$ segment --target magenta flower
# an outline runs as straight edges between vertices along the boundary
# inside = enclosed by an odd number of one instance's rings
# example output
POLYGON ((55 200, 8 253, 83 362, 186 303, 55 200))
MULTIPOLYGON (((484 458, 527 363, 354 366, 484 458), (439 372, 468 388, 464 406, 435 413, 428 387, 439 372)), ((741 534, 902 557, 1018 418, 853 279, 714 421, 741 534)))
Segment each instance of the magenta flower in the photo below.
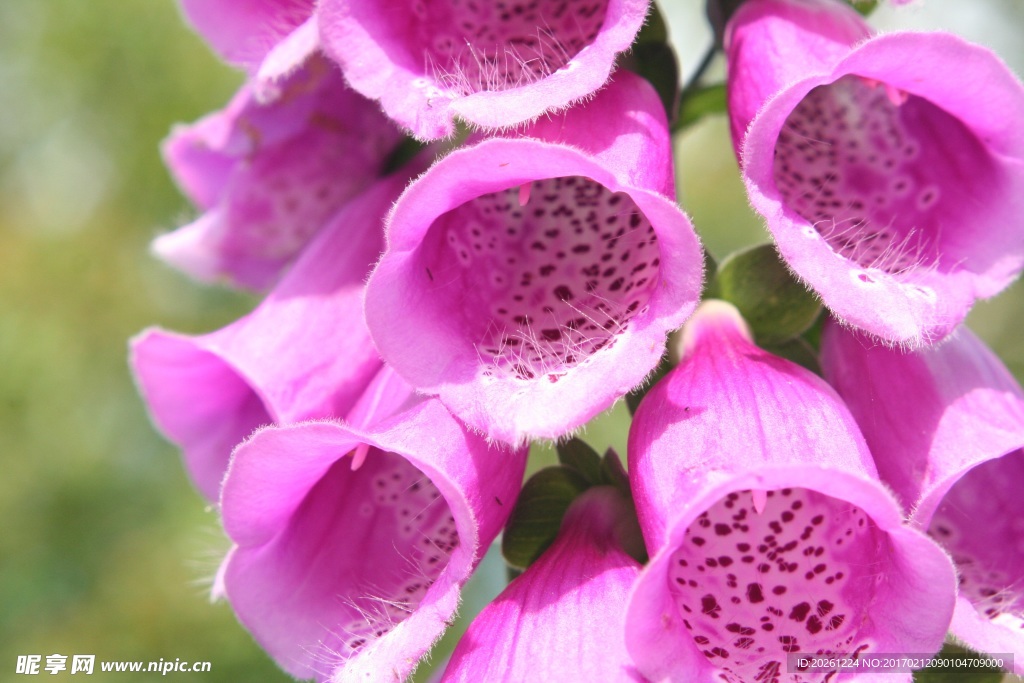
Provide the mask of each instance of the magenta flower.
POLYGON ((260 425, 345 415, 382 364, 362 320, 363 279, 383 247, 382 218, 406 181, 405 176, 394 176, 377 184, 343 209, 266 299, 251 314, 218 331, 200 336, 188 336, 157 329, 146 330, 131 341, 131 365, 154 422, 169 439, 182 447, 186 466, 197 487, 208 499, 216 500, 231 450, 260 425))
POLYGON ((516 443, 530 436, 555 438, 582 424, 642 380, 659 361, 666 333, 681 324, 696 304, 702 279, 701 249, 688 219, 668 197, 673 187, 669 141, 660 102, 648 84, 625 72, 590 103, 534 125, 525 137, 488 139, 448 155, 413 183, 400 198, 388 220, 388 248, 367 285, 366 320, 384 359, 421 391, 438 396, 460 418, 491 437, 516 443))
POLYGON ((907 354, 885 348, 831 324, 823 336, 822 363, 826 376, 848 404, 874 454, 882 478, 900 498, 912 522, 941 543, 952 556, 960 575, 960 589, 951 631, 972 648, 993 653, 1013 653, 1015 672, 1024 675, 1024 508, 1020 489, 1024 482, 1024 392, 995 355, 965 327, 943 344, 907 354))
POLYGON ((401 139, 401 133, 382 116, 374 104, 346 88, 335 68, 319 57, 281 83, 278 97, 268 102, 255 97, 252 84, 242 88, 225 110, 207 116, 195 124, 175 129, 163 148, 167 164, 185 193, 205 212, 197 221, 156 239, 152 246, 158 256, 198 279, 208 281, 224 279, 237 286, 263 290, 272 284, 313 236, 344 204, 368 187, 380 174, 387 157, 401 139))
POLYGON ((469 432, 435 400, 427 399, 367 430, 331 421, 263 429, 236 450, 220 499, 225 529, 235 544, 222 566, 216 591, 227 595, 239 619, 282 668, 297 678, 363 683, 405 680, 454 616, 462 586, 502 526, 515 501, 524 470, 526 451, 502 451, 469 432))
POLYGON ((318 30, 314 12, 315 0, 181 0, 184 14, 195 29, 223 59, 232 64, 246 69, 258 84, 269 85, 275 80, 289 74, 319 48, 318 30))
POLYGON ((623 534, 637 533, 629 504, 615 488, 604 486, 588 490, 575 501, 566 514, 559 537, 547 551, 476 617, 456 648, 440 683, 459 682, 518 683, 524 681, 641 681, 625 650, 623 617, 628 591, 640 571, 640 565, 624 551, 623 534))
POLYGON ((629 47, 640 28, 649 7, 649 0, 535 0, 531 2, 459 2, 455 0, 408 0, 401 2, 322 0, 318 10, 324 50, 341 65, 351 86, 366 96, 379 101, 387 114, 422 140, 436 139, 453 134, 455 117, 484 128, 505 128, 537 119, 540 115, 560 110, 590 95, 604 84, 612 71, 616 55, 629 47))
POLYGON ((709 681, 800 680, 788 665, 787 654, 803 652, 856 656, 862 653, 935 652, 941 647, 953 609, 956 576, 947 556, 927 536, 903 525, 899 507, 878 480, 871 457, 852 417, 829 387, 812 373, 757 348, 734 307, 711 301, 700 308, 684 330, 682 363, 648 393, 638 410, 629 435, 630 476, 640 522, 651 557, 631 595, 626 620, 627 646, 642 674, 658 681, 709 681))
POLYGON ((974 301, 998 293, 1018 275, 1024 262, 1024 107, 1024 86, 993 53, 950 35, 934 33, 896 33, 874 37, 855 11, 839 0, 749 0, 734 15, 726 31, 731 125, 751 203, 765 218, 780 251, 796 274, 819 293, 825 305, 841 320, 891 342, 913 347, 942 338, 961 321, 974 301))

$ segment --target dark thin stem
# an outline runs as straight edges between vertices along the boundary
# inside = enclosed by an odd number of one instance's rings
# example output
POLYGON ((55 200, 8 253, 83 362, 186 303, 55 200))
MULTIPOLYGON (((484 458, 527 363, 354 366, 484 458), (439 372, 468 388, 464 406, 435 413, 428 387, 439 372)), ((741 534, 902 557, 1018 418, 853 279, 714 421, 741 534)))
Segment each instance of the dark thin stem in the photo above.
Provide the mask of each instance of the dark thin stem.
POLYGON ((685 99, 689 93, 696 89, 712 62, 717 52, 717 47, 713 42, 706 50, 696 70, 684 86, 681 92, 681 100, 685 99))

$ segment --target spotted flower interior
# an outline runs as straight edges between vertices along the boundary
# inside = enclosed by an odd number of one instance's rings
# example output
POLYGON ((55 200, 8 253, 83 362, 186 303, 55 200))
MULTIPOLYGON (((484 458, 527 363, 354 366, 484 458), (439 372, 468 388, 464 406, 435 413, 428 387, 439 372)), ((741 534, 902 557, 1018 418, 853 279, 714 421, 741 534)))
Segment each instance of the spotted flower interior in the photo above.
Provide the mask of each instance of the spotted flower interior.
POLYGON ((421 59, 423 71, 443 87, 463 95, 486 90, 497 91, 509 89, 541 79, 563 67, 596 37, 604 22, 608 0, 411 0, 409 13, 392 9, 394 17, 409 18, 408 35, 412 60, 421 59))
POLYGON ((288 146, 268 150, 255 158, 237 181, 236 190, 227 208, 227 218, 233 228, 225 245, 226 258, 250 252, 257 258, 276 260, 292 257, 361 186, 336 182, 334 177, 351 173, 353 164, 348 132, 335 126, 328 120, 312 120, 307 131, 288 142, 288 146))
MULTIPOLYGON (((949 237, 961 229, 966 207, 975 207, 999 184, 993 162, 976 137, 960 121, 925 99, 855 75, 846 75, 833 83, 813 88, 786 119, 776 144, 773 176, 785 205, 808 221, 835 251, 861 267, 896 275, 912 270, 937 268, 943 272, 958 267, 971 250, 949 237)), ((859 277, 867 283, 873 276, 863 272, 859 277)))
POLYGON ((589 178, 574 176, 547 179, 481 196, 442 215, 432 224, 421 248, 422 278, 455 329, 461 330, 472 353, 491 377, 530 379, 545 376, 554 383, 566 371, 598 351, 615 343, 615 337, 636 315, 644 313, 658 281, 660 261, 658 243, 653 227, 627 193, 613 192, 589 178))
POLYGON ((946 548, 957 566, 961 595, 967 598, 984 617, 1024 635, 1024 515, 1020 514, 1022 503, 1020 484, 1024 479, 1024 451, 1016 451, 997 459, 986 462, 972 469, 955 484, 943 499, 929 525, 928 533, 946 548))
POLYGON ((798 652, 856 654, 871 648, 861 629, 873 604, 878 578, 886 571, 888 543, 885 535, 859 507, 807 489, 790 488, 766 492, 743 491, 731 493, 700 515, 686 530, 685 540, 672 557, 668 586, 684 624, 700 651, 723 672, 724 681, 819 681, 823 674, 787 675, 786 654, 798 652))
MULTIPOLYGON (((291 521, 287 539, 294 569, 308 574, 304 584, 322 600, 339 603, 349 616, 332 622, 333 639, 324 637, 324 644, 344 660, 387 633, 416 609, 433 583, 447 567, 451 555, 460 542, 450 507, 430 480, 401 456, 371 448, 363 465, 353 472, 351 458, 339 459, 310 492, 291 521)), ((325 654, 331 665, 338 663, 325 654)))

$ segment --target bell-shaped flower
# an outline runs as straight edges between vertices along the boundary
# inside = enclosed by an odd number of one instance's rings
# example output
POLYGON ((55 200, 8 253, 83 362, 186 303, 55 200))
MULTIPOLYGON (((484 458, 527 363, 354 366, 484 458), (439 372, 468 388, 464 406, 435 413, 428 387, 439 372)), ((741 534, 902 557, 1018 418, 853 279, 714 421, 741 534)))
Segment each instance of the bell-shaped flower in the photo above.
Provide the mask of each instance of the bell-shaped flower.
POLYGON ((943 344, 911 353, 900 353, 830 323, 822 335, 822 365, 825 375, 849 406, 872 450, 881 476, 901 500, 912 522, 942 544, 953 558, 960 576, 960 589, 951 632, 973 648, 990 653, 1013 653, 1015 672, 1024 675, 1024 496, 1024 392, 995 355, 964 326, 943 344))
POLYGON ((260 86, 272 86, 274 81, 289 74, 318 49, 319 39, 315 11, 315 0, 180 0, 183 12, 191 25, 225 61, 246 70, 260 86))
POLYGON ((159 257, 202 281, 226 280, 233 285, 261 290, 271 285, 311 239, 343 205, 368 187, 381 174, 388 156, 402 140, 401 132, 380 113, 375 104, 347 88, 335 67, 317 56, 280 84, 280 96, 266 103, 257 98, 251 84, 244 86, 224 110, 210 114, 193 125, 177 127, 163 145, 164 159, 179 185, 204 213, 194 222, 157 238, 152 248, 159 257))
POLYGON ((381 365, 363 320, 364 278, 383 247, 382 219, 407 179, 400 174, 381 181, 345 207, 311 245, 277 287, 253 312, 220 330, 200 336, 189 336, 154 328, 145 331, 131 341, 131 366, 153 420, 165 436, 183 449, 186 466, 197 487, 208 498, 215 501, 232 449, 262 424, 294 422, 323 417, 344 417, 381 365))
POLYGON ((631 46, 649 8, 650 0, 534 0, 530 2, 459 2, 455 0, 405 0, 398 2, 322 0, 318 10, 324 50, 340 64, 350 85, 368 97, 379 100, 385 112, 419 139, 432 140, 453 134, 455 117, 482 128, 505 128, 534 120, 546 113, 556 112, 592 94, 606 82, 613 68, 616 55, 631 46))
POLYGON ((388 219, 388 248, 367 284, 366 319, 382 357, 421 391, 438 396, 458 417, 494 438, 516 443, 530 436, 555 438, 580 425, 644 379, 659 361, 667 332, 680 325, 696 305, 703 275, 700 246, 688 219, 668 197, 673 190, 669 137, 661 104, 650 85, 624 71, 586 105, 535 124, 524 137, 488 139, 450 154, 409 185, 388 219))
POLYGON ((624 549, 638 532, 630 503, 614 487, 602 486, 587 490, 571 505, 564 518, 561 531, 551 547, 475 618, 455 649, 441 683, 465 682, 518 683, 525 681, 642 681, 626 652, 623 617, 629 590, 641 567, 624 549))
POLYGON ((1024 254, 1024 86, 992 52, 948 34, 904 32, 873 36, 856 11, 840 0, 749 0, 732 16, 724 36, 729 64, 729 107, 733 134, 751 204, 764 216, 780 252, 795 273, 817 292, 837 318, 892 343, 911 348, 940 339, 956 327, 976 299, 996 295, 1021 272, 1024 254))
MULTIPOLYGON (((684 329, 682 361, 642 400, 629 434, 629 472, 639 519, 651 558, 631 595, 627 615, 627 647, 642 674, 657 681, 808 681, 788 656, 802 652, 857 657, 873 653, 933 653, 941 647, 953 610, 956 576, 947 555, 925 535, 904 525, 899 506, 879 481, 869 452, 853 418, 833 391, 815 374, 753 346, 746 326, 732 306, 714 300, 703 305, 684 329)), ((855 670, 844 680, 876 680, 877 673, 855 670)), ((910 681, 910 673, 891 679, 910 681)))
MULTIPOLYGON (((436 399, 419 399, 391 418, 365 420, 366 428, 338 422, 314 422, 262 429, 235 451, 222 491, 221 506, 225 530, 234 543, 220 571, 214 594, 225 594, 242 623, 285 671, 298 678, 364 683, 405 681, 454 617, 461 588, 504 523, 515 502, 524 471, 526 449, 514 452, 485 442, 452 417, 436 399)), ((401 404, 394 383, 374 398, 369 414, 401 404)), ((403 383, 406 397, 413 389, 403 383)))

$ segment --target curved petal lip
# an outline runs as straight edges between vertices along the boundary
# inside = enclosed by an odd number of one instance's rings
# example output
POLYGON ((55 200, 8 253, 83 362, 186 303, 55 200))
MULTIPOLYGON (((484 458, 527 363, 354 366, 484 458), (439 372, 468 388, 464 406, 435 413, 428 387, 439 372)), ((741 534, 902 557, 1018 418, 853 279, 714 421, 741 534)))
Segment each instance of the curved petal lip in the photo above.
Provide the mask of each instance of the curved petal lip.
POLYGON ((177 345, 178 350, 170 352, 176 356, 183 354, 205 357, 204 361, 189 364, 194 370, 213 363, 216 371, 231 387, 227 393, 233 394, 233 400, 242 404, 251 404, 254 398, 266 418, 250 428, 279 421, 274 405, 262 392, 259 384, 254 382, 203 337, 195 338, 156 328, 150 328, 141 332, 130 340, 129 363, 140 394, 146 403, 152 421, 169 440, 181 446, 187 471, 200 492, 209 500, 217 501, 230 451, 237 442, 231 426, 236 421, 247 422, 244 411, 229 417, 217 401, 211 401, 209 405, 191 404, 199 418, 195 421, 183 414, 183 407, 167 389, 167 383, 161 376, 165 372, 153 373, 147 360, 151 353, 162 357, 177 345))
POLYGON ((857 46, 828 73, 814 74, 785 88, 766 103, 747 131, 742 156, 744 178, 752 205, 765 217, 780 251, 797 276, 821 294, 824 302, 843 323, 854 325, 892 342, 912 347, 946 337, 963 319, 975 299, 999 292, 1017 276, 1024 262, 1024 173, 1024 134, 1004 122, 1024 118, 1024 89, 1008 69, 991 53, 947 34, 897 34, 878 36, 857 46), (1000 169, 1005 205, 992 209, 982 220, 1000 229, 986 231, 993 241, 972 265, 958 264, 948 272, 927 271, 912 280, 902 281, 879 271, 865 269, 835 253, 810 222, 784 204, 774 182, 773 165, 775 145, 788 114, 815 87, 832 83, 848 73, 876 80, 925 99, 963 121, 984 144, 1000 169), (979 81, 991 80, 1003 117, 984 115, 991 107, 978 105, 979 81), (964 68, 965 63, 983 71, 983 76, 964 68))
MULTIPOLYGON (((367 321, 377 346, 398 372, 424 392, 437 396, 471 426, 502 440, 518 443, 524 435, 553 438, 584 423, 644 379, 662 355, 664 335, 684 322, 696 306, 703 277, 703 263, 697 238, 684 214, 671 202, 656 193, 632 187, 582 152, 569 147, 533 140, 492 139, 449 155, 405 191, 388 219, 388 248, 368 282, 366 300, 367 321), (538 180, 562 176, 586 176, 612 191, 628 193, 654 227, 659 243, 663 276, 649 301, 648 310, 635 316, 618 342, 567 370, 556 382, 510 383, 478 377, 477 352, 452 335, 447 345, 455 350, 445 359, 438 359, 434 349, 403 337, 398 343, 384 331, 392 322, 393 310, 417 289, 416 250, 435 220, 449 210, 482 195, 538 180), (607 400, 582 412, 576 402, 564 400, 567 395, 584 397, 609 396, 607 400), (660 341, 652 345, 651 338, 656 331, 660 341)), ((410 314, 421 317, 424 326, 438 324, 428 297, 418 294, 418 306, 410 314)), ((420 320, 411 320, 408 326, 417 327, 420 320)))
POLYGON ((564 109, 598 89, 606 82, 614 67, 615 55, 629 48, 644 21, 649 5, 649 0, 610 0, 607 5, 605 21, 592 41, 560 68, 548 75, 528 84, 503 90, 484 90, 464 95, 430 74, 423 68, 424 56, 413 54, 401 35, 374 36, 366 26, 376 22, 352 16, 346 2, 329 0, 321 6, 321 39, 327 52, 341 65, 351 86, 371 99, 378 99, 389 116, 412 132, 417 139, 432 140, 449 136, 454 132, 456 116, 469 123, 487 128, 508 128, 534 120, 543 114, 564 109))
MULTIPOLYGON (((237 545, 227 557, 223 585, 239 616, 265 648, 294 676, 343 681, 385 681, 408 676, 418 661, 447 626, 457 608, 459 589, 479 560, 478 547, 493 540, 510 509, 492 498, 513 499, 525 466, 525 450, 515 453, 497 452, 466 431, 436 400, 426 400, 368 430, 336 422, 315 422, 262 429, 236 451, 221 495, 225 529, 237 545), (299 531, 295 527, 295 515, 306 508, 310 495, 331 469, 341 465, 343 475, 349 466, 341 461, 359 444, 366 444, 399 457, 429 480, 447 504, 459 538, 446 563, 413 611, 348 658, 317 645, 321 641, 295 642, 300 637, 313 638, 324 627, 332 639, 345 624, 323 624, 308 618, 301 602, 318 596, 285 589, 270 600, 281 601, 281 614, 258 587, 262 581, 273 580, 278 571, 289 571, 287 555, 275 557, 299 531), (296 448, 293 459, 278 457, 296 448)), ((326 617, 348 611, 344 586, 335 598, 314 607, 326 617)))
MULTIPOLYGON (((717 681, 719 670, 701 651, 684 628, 676 606, 668 597, 665 575, 672 561, 674 551, 682 544, 690 526, 700 514, 730 493, 741 490, 775 490, 792 487, 806 488, 842 501, 848 501, 867 513, 881 531, 918 553, 931 554, 924 562, 933 579, 941 577, 949 586, 949 613, 953 610, 954 571, 945 554, 925 537, 904 525, 895 500, 874 480, 837 469, 807 465, 765 467, 756 471, 720 479, 706 488, 665 525, 667 532, 631 590, 626 613, 627 646, 642 673, 653 680, 693 683, 717 681)), ((937 650, 946 632, 946 624, 938 619, 928 626, 933 633, 904 634, 922 649, 924 640, 933 641, 937 650)))

